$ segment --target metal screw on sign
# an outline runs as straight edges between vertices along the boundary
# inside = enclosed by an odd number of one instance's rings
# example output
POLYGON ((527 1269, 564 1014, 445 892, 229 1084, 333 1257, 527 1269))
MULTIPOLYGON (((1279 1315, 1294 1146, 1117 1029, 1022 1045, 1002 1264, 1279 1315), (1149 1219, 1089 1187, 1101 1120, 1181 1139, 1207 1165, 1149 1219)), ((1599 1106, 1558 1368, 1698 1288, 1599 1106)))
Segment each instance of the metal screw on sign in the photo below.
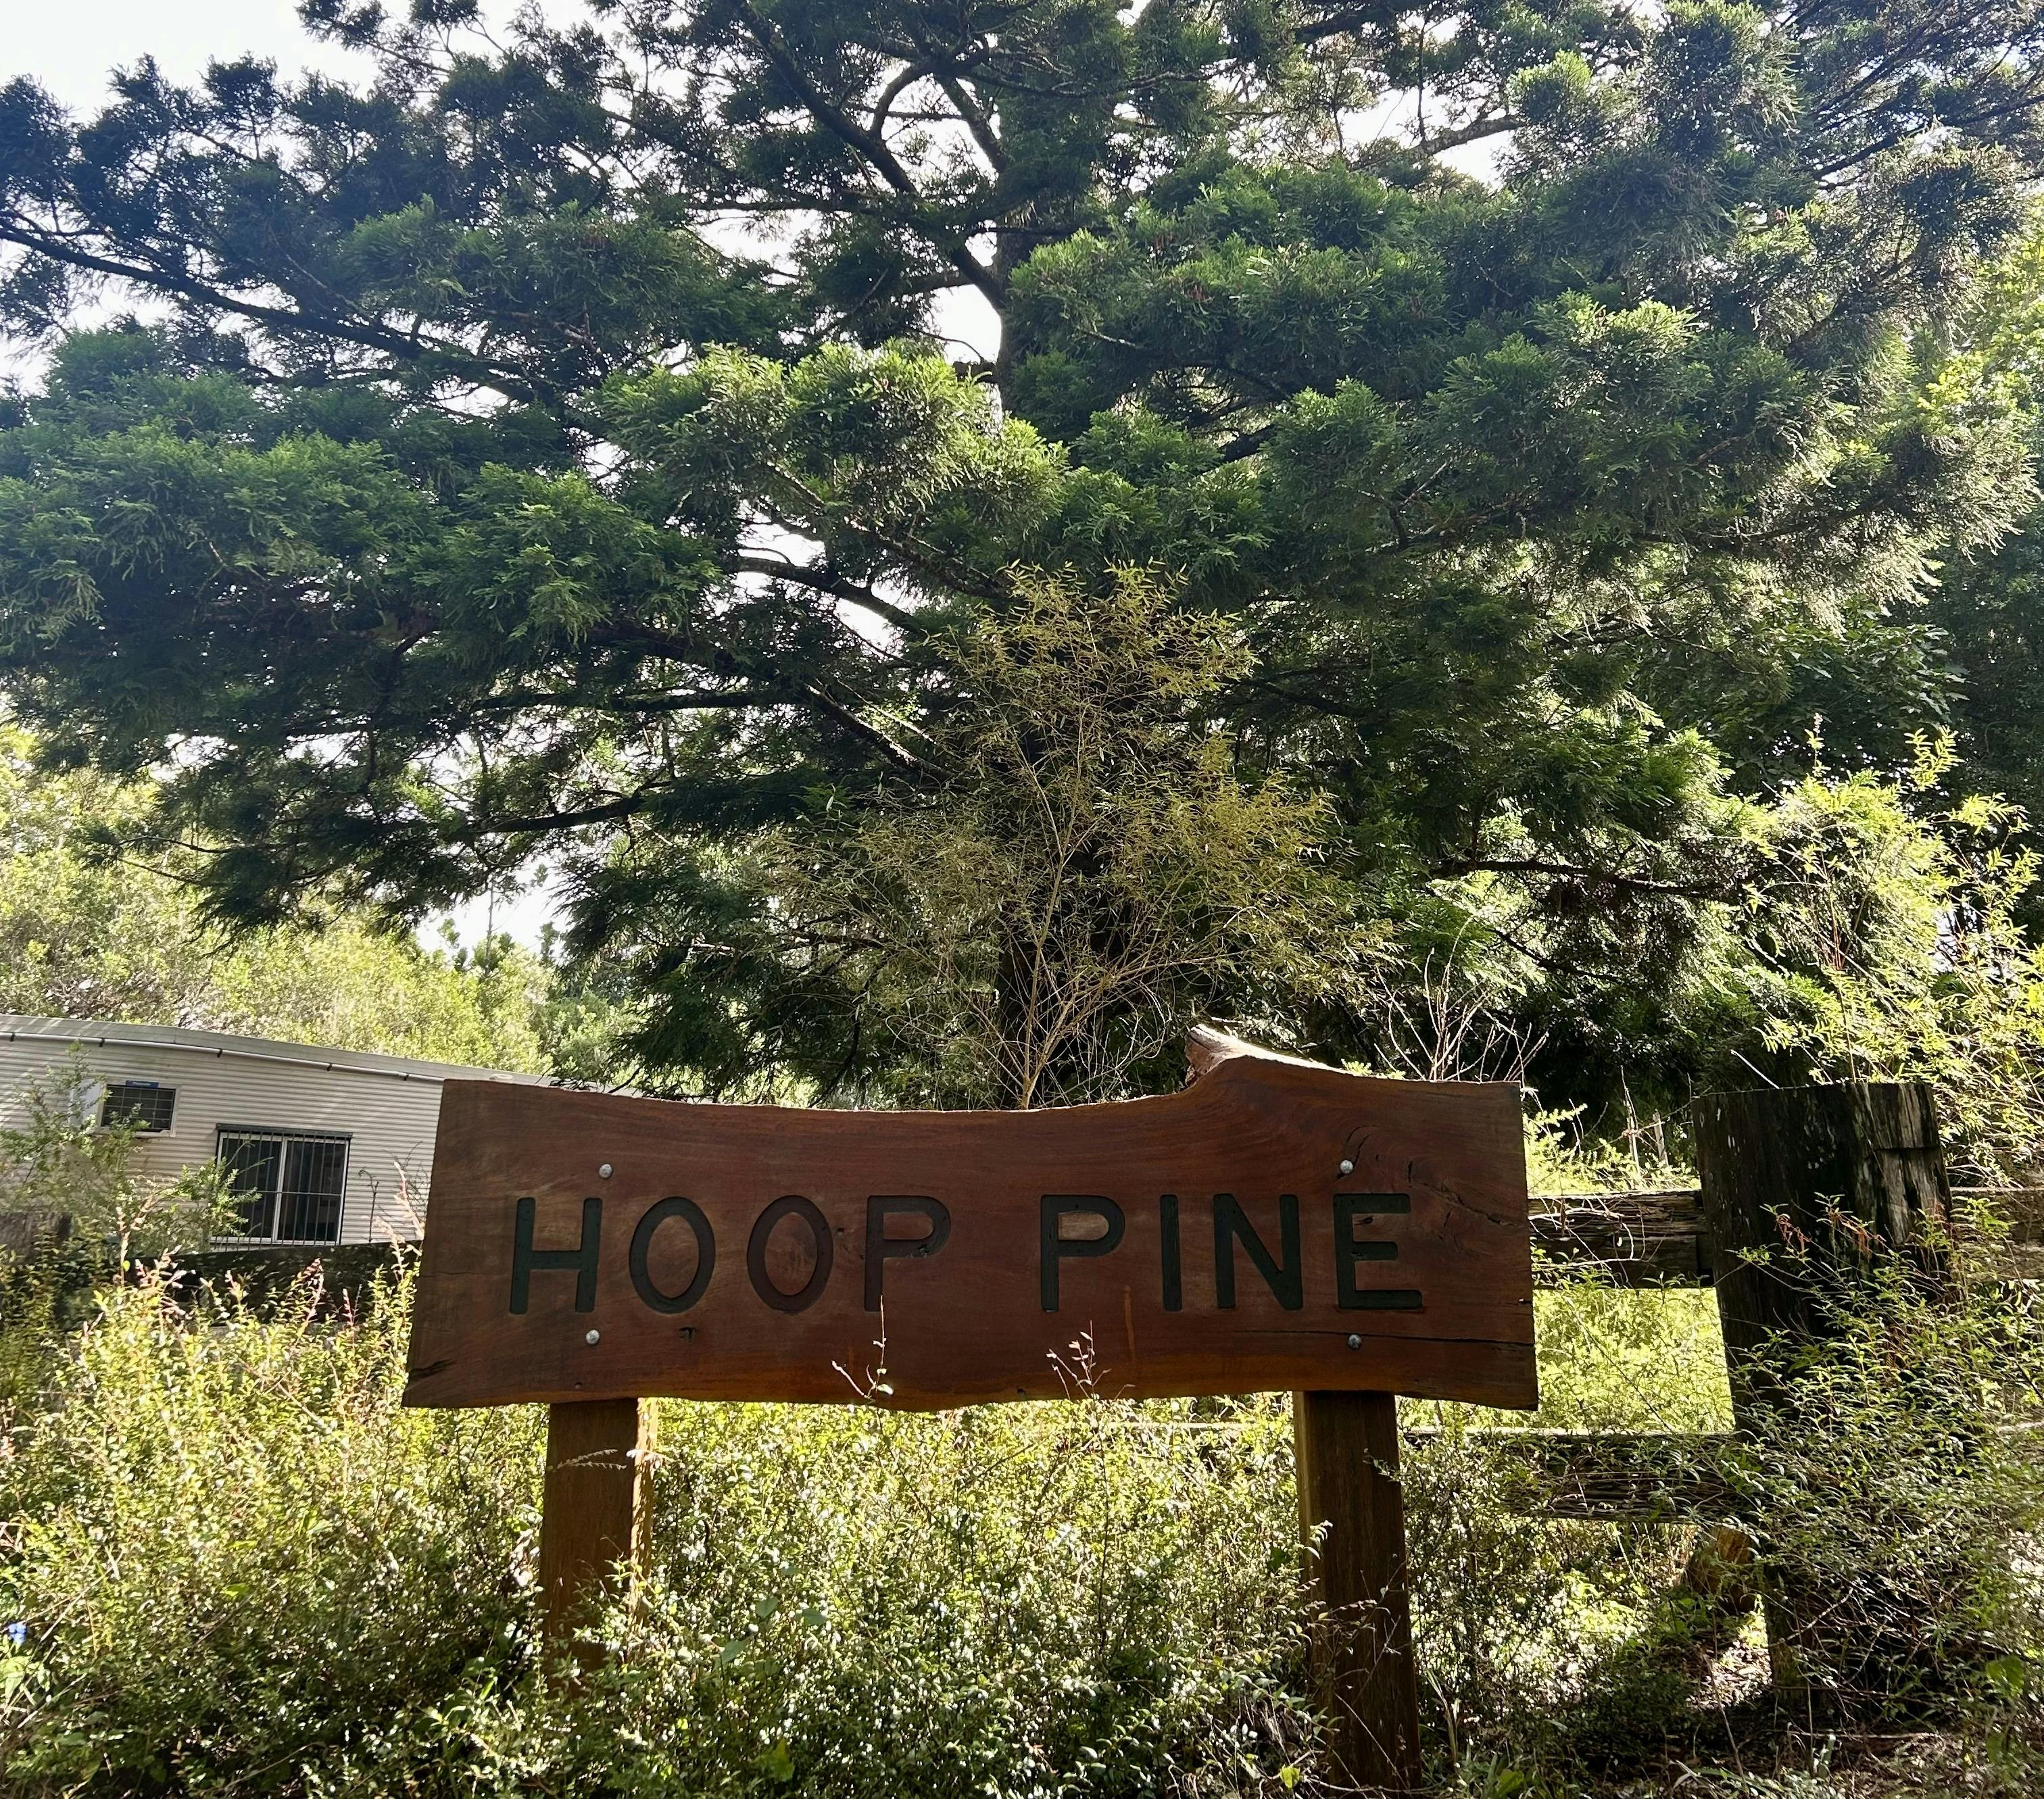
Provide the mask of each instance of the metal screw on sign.
POLYGON ((586 1333, 585 1341, 589 1344, 594 1346, 600 1341, 601 1333, 599 1330, 593 1329, 586 1333))
POLYGON ((1350 1334, 1347 1340, 1347 1347, 1351 1350, 1358 1350, 1362 1345, 1362 1337, 1357 1334, 1350 1334))
POLYGON ((1344 1159, 1338 1164, 1338 1173, 1345 1177, 1353 1173, 1354 1164, 1352 1160, 1344 1159))
POLYGON ((613 1165, 608 1163, 601 1164, 598 1171, 600 1177, 606 1180, 611 1178, 613 1172, 613 1165))

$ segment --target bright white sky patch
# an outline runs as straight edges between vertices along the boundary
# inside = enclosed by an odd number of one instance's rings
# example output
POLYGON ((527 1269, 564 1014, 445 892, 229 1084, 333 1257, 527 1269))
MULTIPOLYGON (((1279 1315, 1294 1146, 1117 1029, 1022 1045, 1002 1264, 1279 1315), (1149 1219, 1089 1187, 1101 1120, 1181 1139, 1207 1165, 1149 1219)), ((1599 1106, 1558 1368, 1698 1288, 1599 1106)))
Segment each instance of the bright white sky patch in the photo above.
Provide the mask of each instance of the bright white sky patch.
POLYGON ((153 55, 171 79, 186 82, 197 77, 209 62, 251 54, 275 60, 282 71, 314 66, 340 75, 367 67, 364 62, 310 38, 296 17, 295 0, 16 0, 0 41, 0 82, 29 75, 73 110, 90 110, 106 98, 109 71, 153 55))

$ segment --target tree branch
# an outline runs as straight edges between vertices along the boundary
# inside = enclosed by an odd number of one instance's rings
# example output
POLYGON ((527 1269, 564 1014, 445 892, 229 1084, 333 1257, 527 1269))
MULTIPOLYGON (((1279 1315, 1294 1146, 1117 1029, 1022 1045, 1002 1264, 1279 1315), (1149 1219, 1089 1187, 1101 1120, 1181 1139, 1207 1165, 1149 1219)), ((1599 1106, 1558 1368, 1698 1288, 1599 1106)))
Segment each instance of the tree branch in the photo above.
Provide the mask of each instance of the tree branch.
MULTIPOLYGON (((887 144, 851 117, 830 99, 802 68, 775 25, 749 0, 736 0, 736 13, 773 66, 801 98, 805 108, 824 128, 864 157, 901 198, 920 203, 924 198, 912 176, 887 144)), ((997 307, 1005 297, 1005 282, 973 255, 965 240, 952 231, 935 235, 955 266, 997 307)))
POLYGON ((741 554, 732 558, 732 566, 738 572, 783 580, 846 600, 873 613, 913 638, 927 636, 927 629, 913 613, 887 600, 869 589, 828 570, 764 555, 741 554))
POLYGON ((414 362, 438 355, 463 366, 476 383, 527 403, 545 404, 551 397, 535 386, 461 348, 371 324, 273 306, 231 293, 215 286, 147 263, 123 263, 86 250, 10 214, 0 217, 0 240, 67 266, 163 291, 283 331, 338 339, 414 362))
POLYGON ((1718 889, 1707 884, 1672 882, 1532 858, 1452 858, 1437 864, 1437 873, 1454 875, 1481 872, 1541 875, 1579 881, 1590 887, 1616 887, 1638 892, 1698 899, 1712 897, 1718 889))

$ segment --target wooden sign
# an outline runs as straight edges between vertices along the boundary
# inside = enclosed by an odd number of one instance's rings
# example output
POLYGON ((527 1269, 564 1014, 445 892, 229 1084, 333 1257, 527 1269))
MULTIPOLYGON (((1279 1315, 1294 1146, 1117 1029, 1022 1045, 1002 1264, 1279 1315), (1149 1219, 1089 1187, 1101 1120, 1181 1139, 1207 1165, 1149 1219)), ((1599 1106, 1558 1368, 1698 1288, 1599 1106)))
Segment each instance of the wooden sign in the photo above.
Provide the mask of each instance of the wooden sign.
POLYGON ((914 1409, 1069 1394, 1082 1379, 1108 1397, 1368 1390, 1526 1408, 1535 1402, 1529 1234, 1519 1095, 1516 1087, 1377 1080, 1262 1053, 1211 1035, 1201 1078, 1178 1094, 1120 1103, 1014 1113, 884 1113, 686 1104, 484 1082, 448 1082, 444 1091, 405 1402, 433 1406, 670 1397, 880 1403, 914 1409))

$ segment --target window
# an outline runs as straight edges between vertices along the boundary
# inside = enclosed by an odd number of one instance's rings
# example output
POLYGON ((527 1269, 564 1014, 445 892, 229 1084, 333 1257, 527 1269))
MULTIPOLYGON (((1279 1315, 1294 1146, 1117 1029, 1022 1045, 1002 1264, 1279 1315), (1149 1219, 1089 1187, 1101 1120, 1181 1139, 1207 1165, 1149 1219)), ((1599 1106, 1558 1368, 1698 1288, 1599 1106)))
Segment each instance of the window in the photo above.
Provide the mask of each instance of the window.
POLYGON ((336 1242, 340 1237, 350 1140, 346 1135, 288 1133, 222 1127, 218 1136, 218 1158, 241 1208, 232 1234, 248 1240, 282 1242, 336 1242))
POLYGON ((147 1133, 161 1133, 171 1128, 177 1090, 152 1082, 134 1081, 109 1084, 102 1104, 99 1122, 102 1127, 124 1125, 132 1126, 147 1133))

